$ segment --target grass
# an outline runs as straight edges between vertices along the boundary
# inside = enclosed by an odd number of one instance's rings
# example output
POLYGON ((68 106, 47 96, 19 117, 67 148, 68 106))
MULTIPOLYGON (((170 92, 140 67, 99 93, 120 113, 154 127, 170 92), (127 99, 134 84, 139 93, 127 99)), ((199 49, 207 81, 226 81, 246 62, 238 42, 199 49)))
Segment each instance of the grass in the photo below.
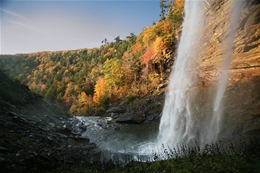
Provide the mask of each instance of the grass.
POLYGON ((157 153, 153 155, 155 161, 151 162, 144 162, 140 163, 132 161, 126 161, 128 162, 127 166, 113 165, 105 165, 98 164, 90 169, 84 169, 79 172, 86 173, 94 172, 125 173, 206 173, 214 173, 218 172, 225 173, 260 173, 260 141, 255 140, 251 140, 248 142, 240 142, 235 144, 235 142, 211 144, 206 144, 203 151, 199 151, 199 148, 196 146, 191 147, 183 146, 177 149, 164 149, 165 160, 158 160, 159 156, 157 153))

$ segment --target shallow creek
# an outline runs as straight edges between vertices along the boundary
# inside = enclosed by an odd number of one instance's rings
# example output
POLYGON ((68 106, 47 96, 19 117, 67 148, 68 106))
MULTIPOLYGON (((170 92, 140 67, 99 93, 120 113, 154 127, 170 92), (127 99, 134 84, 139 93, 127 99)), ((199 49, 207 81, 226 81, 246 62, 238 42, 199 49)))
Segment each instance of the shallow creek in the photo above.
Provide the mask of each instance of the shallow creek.
POLYGON ((81 128, 81 135, 89 137, 91 142, 95 143, 102 151, 102 157, 107 160, 110 159, 121 163, 134 160, 135 161, 147 160, 150 155, 151 155, 153 151, 146 151, 142 150, 143 145, 155 143, 157 139, 159 124, 157 123, 128 124, 119 124, 114 122, 111 117, 102 118, 100 117, 76 117, 81 121, 74 126, 81 128))

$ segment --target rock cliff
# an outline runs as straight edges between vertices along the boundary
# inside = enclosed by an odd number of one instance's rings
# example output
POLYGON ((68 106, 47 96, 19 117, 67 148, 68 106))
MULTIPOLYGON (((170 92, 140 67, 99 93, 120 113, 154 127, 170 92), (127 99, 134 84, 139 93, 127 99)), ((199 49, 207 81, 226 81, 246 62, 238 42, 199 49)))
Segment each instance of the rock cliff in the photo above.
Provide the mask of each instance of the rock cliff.
MULTIPOLYGON (((260 5, 259 1, 252 0, 250 1, 243 1, 242 13, 239 19, 239 25, 236 31, 233 46, 232 58, 228 72, 229 73, 228 84, 223 100, 223 116, 222 131, 220 135, 227 136, 233 136, 238 134, 244 136, 252 135, 256 136, 260 136, 260 5)), ((231 22, 228 21, 229 12, 232 7, 231 3, 228 1, 221 1, 215 0, 209 2, 205 1, 206 20, 204 30, 201 47, 200 62, 200 68, 198 71, 199 80, 197 81, 204 91, 198 89, 197 96, 212 102, 214 95, 219 78, 223 72, 220 69, 223 59, 226 55, 225 49, 228 45, 229 33, 226 29, 235 26, 229 26, 231 22)), ((206 113, 210 113, 209 109, 205 107, 206 113)), ((198 105, 203 106, 201 101, 198 105)))
MULTIPOLYGON (((256 77, 260 75, 260 4, 255 1, 244 1, 238 29, 237 30, 235 36, 231 64, 229 74, 230 72, 230 85, 235 83, 243 78, 248 78, 256 77)), ((200 61, 201 70, 200 77, 208 83, 211 83, 218 77, 220 72, 217 68, 221 62, 223 55, 223 48, 229 45, 225 44, 229 36, 227 30, 232 26, 229 26, 230 22, 225 22, 231 7, 231 4, 225 3, 225 1, 212 1, 213 5, 213 8, 208 8, 206 11, 206 22, 207 24, 204 29, 203 41, 202 50, 200 61)))

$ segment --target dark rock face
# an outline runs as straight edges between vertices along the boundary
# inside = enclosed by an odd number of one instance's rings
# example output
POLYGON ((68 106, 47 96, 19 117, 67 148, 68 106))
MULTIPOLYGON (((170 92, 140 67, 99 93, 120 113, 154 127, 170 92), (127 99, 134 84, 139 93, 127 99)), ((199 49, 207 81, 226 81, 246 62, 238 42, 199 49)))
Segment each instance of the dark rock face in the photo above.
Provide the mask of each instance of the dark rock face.
POLYGON ((125 111, 125 109, 118 107, 112 107, 106 111, 108 112, 106 113, 124 113, 125 111))
MULTIPOLYGON (((260 119, 259 115, 260 101, 260 51, 259 46, 260 42, 260 38, 259 34, 260 30, 260 4, 251 0, 249 1, 243 1, 243 5, 240 18, 240 22, 236 30, 235 38, 233 43, 232 58, 228 71, 229 75, 227 88, 225 92, 225 96, 222 101, 223 105, 223 112, 222 119, 223 121, 222 136, 231 136, 226 134, 249 136, 260 136, 260 119)), ((225 54, 223 48, 226 47, 229 39, 227 28, 230 28, 229 22, 224 22, 232 8, 231 4, 226 3, 227 1, 221 1, 213 0, 211 3, 215 4, 213 8, 206 8, 206 25, 203 30, 202 40, 206 40, 204 45, 202 44, 199 61, 200 67, 198 74, 200 87, 198 85, 198 98, 195 104, 199 103, 199 109, 206 109, 208 103, 202 104, 203 100, 207 100, 212 101, 215 96, 215 88, 217 88, 218 82, 222 72, 220 68, 225 54)), ((209 110, 206 114, 210 114, 213 110, 209 110)))
POLYGON ((159 102, 153 102, 155 103, 150 103, 150 104, 146 106, 143 112, 145 115, 146 121, 151 122, 159 122, 163 107, 163 105, 159 102))
POLYGON ((116 122, 121 123, 133 123, 137 124, 141 123, 145 120, 144 115, 143 115, 139 113, 126 113, 124 114, 118 118, 117 117, 116 122))
POLYGON ((31 120, 27 120, 25 117, 31 117, 14 112, 2 112, 0 115, 0 122, 4 122, 4 126, 0 126, 0 172, 62 172, 63 169, 67 170, 79 168, 87 165, 91 165, 92 162, 99 161, 101 156, 101 152, 95 144, 91 143, 88 137, 83 137, 79 134, 83 127, 78 126, 79 120, 76 118, 69 119, 65 118, 57 118, 47 115, 39 116, 41 119, 40 123, 31 120), (67 165, 64 167, 61 165, 67 165))
POLYGON ((150 123, 159 123, 163 108, 163 103, 165 95, 161 94, 156 97, 148 97, 141 99, 136 99, 133 103, 129 104, 122 103, 117 106, 112 107, 106 111, 111 114, 110 115, 109 120, 107 120, 108 125, 109 123, 113 124, 114 122, 117 123, 127 123, 131 124, 150 123), (120 108, 123 107, 125 108, 120 108))

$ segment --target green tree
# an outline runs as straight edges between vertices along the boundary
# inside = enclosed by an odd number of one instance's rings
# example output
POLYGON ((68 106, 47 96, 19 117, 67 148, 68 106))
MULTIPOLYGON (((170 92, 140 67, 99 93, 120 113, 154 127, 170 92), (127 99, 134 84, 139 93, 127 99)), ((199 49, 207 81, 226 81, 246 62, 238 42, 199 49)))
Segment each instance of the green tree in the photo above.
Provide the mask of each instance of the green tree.
POLYGON ((117 36, 114 40, 117 42, 121 41, 120 36, 117 36))
POLYGON ((122 70, 121 69, 122 60, 120 59, 107 59, 105 63, 104 64, 102 72, 104 74, 104 78, 108 86, 120 85, 123 81, 123 77, 124 75, 122 70))
POLYGON ((166 9, 167 7, 166 0, 160 0, 160 5, 161 11, 160 15, 162 21, 163 20, 165 19, 166 9))

